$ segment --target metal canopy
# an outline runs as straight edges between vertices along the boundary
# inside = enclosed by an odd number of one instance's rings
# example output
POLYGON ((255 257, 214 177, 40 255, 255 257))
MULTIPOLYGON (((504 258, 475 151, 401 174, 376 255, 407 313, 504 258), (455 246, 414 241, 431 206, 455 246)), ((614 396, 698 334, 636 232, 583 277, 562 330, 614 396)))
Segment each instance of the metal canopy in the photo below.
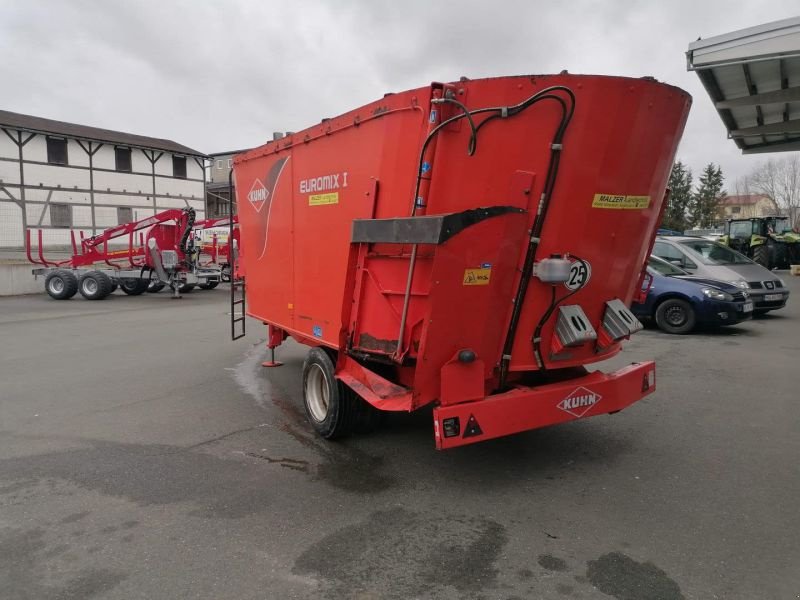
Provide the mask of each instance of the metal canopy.
POLYGON ((687 69, 696 71, 728 131, 728 135, 745 154, 800 150, 800 16, 753 27, 691 43, 687 53, 687 69))

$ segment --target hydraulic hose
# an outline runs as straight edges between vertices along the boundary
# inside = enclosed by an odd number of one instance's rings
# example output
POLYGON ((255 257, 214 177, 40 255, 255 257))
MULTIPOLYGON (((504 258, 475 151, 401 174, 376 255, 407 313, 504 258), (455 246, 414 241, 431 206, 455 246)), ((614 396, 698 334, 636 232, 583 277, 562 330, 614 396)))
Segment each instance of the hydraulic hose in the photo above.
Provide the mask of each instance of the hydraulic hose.
POLYGON ((179 246, 180 251, 185 255, 187 252, 187 243, 190 235, 191 235, 193 226, 195 222, 196 216, 195 209, 191 207, 187 207, 183 212, 187 215, 187 221, 179 246))

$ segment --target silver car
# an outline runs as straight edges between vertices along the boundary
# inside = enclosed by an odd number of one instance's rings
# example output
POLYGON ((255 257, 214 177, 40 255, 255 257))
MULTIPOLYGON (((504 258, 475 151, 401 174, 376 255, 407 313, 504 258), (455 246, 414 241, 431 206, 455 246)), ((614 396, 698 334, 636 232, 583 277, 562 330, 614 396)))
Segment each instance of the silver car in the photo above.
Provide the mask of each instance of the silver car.
POLYGON ((789 291, 781 280, 770 271, 728 247, 713 241, 698 237, 678 236, 669 236, 656 238, 652 254, 680 267, 695 276, 725 281, 743 289, 747 289, 754 303, 754 314, 761 314, 784 307, 789 297, 789 291))

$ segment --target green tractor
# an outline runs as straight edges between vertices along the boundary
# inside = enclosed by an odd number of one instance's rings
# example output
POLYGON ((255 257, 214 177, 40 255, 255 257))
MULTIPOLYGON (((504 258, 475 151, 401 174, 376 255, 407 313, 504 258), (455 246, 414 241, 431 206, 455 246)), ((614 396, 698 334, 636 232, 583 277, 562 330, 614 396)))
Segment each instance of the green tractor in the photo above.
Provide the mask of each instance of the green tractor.
POLYGON ((792 229, 789 218, 773 216, 744 219, 732 219, 727 221, 725 225, 725 232, 719 241, 747 256, 759 264, 769 269, 788 269, 790 264, 800 264, 800 235, 792 229))

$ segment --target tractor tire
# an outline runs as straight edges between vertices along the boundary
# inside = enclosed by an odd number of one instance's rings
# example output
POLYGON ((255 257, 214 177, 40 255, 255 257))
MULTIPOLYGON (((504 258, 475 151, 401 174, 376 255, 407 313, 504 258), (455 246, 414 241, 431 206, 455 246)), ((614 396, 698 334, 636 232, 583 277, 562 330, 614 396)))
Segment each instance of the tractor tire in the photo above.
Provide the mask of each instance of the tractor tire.
POLYGON ((79 290, 81 295, 87 300, 101 300, 105 298, 111 293, 111 289, 113 284, 111 278, 101 271, 90 271, 82 276, 79 281, 79 290))
POLYGON ((189 293, 195 288, 195 284, 183 283, 178 288, 178 292, 182 294, 185 293, 189 293))
POLYGON ((140 278, 124 278, 119 280, 120 282, 120 287, 125 294, 135 296, 143 294, 148 288, 149 284, 149 280, 140 278))
POLYGON ((210 290, 215 288, 219 285, 219 281, 206 281, 208 282, 198 284, 198 288, 205 290, 210 290))
POLYGON ((661 330, 667 333, 680 335, 688 333, 693 330, 696 324, 696 316, 694 310, 688 301, 677 298, 669 298, 660 303, 655 312, 655 319, 656 323, 661 330))
POLYGON ((753 255, 752 259, 757 263, 765 268, 770 269, 769 250, 766 244, 762 244, 753 248, 753 255))
POLYGON ((161 291, 165 286, 166 288, 166 283, 156 279, 151 279, 148 283, 147 293, 157 293, 161 291))
POLYGON ((358 424, 359 402, 364 402, 334 376, 334 364, 328 353, 320 347, 315 347, 309 351, 303 365, 302 375, 303 381, 303 396, 305 409, 308 420, 316 432, 325 439, 335 439, 347 436, 354 431, 358 424))
POLYGON ((51 272, 46 276, 45 283, 45 291, 54 299, 61 300, 70 298, 76 294, 78 290, 78 280, 72 271, 64 269, 58 269, 51 272))

